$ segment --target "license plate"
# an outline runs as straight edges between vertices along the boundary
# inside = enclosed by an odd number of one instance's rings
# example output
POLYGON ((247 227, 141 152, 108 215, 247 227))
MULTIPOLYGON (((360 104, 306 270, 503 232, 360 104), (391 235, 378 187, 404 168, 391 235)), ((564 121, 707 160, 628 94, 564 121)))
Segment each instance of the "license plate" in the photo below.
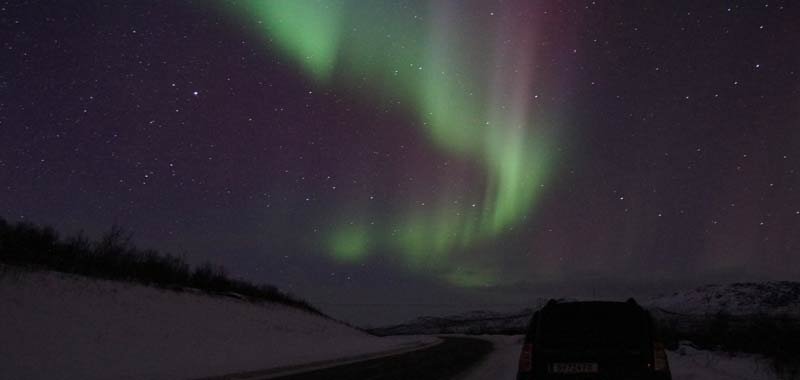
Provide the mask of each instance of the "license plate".
POLYGON ((551 369, 553 373, 569 374, 590 373, 598 373, 598 363, 553 363, 551 369))

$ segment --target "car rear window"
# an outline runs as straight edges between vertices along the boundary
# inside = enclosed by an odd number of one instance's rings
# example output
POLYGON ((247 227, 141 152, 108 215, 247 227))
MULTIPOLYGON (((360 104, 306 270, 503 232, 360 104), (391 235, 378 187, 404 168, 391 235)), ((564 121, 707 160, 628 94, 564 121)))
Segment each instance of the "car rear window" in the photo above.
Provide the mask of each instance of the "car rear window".
POLYGON ((539 341, 542 346, 550 348, 611 348, 634 349, 639 348, 647 342, 647 325, 642 311, 635 306, 624 304, 586 304, 576 303, 557 305, 550 308, 541 316, 539 341))

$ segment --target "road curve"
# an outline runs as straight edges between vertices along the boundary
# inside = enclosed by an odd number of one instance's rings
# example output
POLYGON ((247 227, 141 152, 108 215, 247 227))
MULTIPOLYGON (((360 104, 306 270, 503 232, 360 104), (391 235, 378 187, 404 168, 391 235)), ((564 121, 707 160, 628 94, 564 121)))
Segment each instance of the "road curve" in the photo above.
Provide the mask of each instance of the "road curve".
POLYGON ((280 380, 328 380, 332 379, 397 380, 416 379, 420 380, 447 379, 452 378, 474 365, 481 362, 493 349, 491 342, 481 339, 457 337, 443 337, 443 342, 431 348, 409 352, 393 356, 380 358, 297 374, 274 378, 280 380))

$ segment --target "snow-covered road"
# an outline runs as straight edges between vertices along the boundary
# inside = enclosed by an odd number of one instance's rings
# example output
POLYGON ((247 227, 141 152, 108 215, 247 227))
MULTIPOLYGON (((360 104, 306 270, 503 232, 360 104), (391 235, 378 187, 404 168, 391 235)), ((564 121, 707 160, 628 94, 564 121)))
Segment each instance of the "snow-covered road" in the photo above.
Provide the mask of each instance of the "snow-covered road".
POLYGON ((518 359, 522 343, 522 335, 511 336, 497 335, 479 336, 493 343, 494 349, 484 361, 469 371, 462 377, 459 380, 515 379, 517 370, 518 359))

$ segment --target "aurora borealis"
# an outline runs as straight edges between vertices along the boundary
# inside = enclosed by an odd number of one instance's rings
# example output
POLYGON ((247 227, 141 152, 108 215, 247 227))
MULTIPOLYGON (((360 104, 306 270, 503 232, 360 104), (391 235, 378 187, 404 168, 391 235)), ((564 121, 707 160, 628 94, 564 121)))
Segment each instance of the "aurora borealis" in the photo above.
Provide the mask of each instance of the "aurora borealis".
MULTIPOLYGON (((394 251, 405 255, 407 263, 418 269, 446 267, 448 255, 483 241, 500 237, 511 227, 519 223, 531 212, 555 154, 551 148, 557 129, 542 115, 534 115, 530 108, 533 87, 544 83, 534 77, 535 38, 537 18, 523 20, 513 15, 514 8, 502 9, 496 14, 483 6, 472 10, 476 16, 473 23, 462 23, 453 18, 459 4, 445 3, 396 4, 347 2, 244 1, 229 4, 262 30, 265 41, 271 41, 321 85, 351 85, 354 80, 369 89, 370 95, 408 105, 432 145, 457 161, 471 164, 479 168, 484 179, 483 188, 445 178, 450 184, 423 210, 405 210, 368 228, 356 225, 346 215, 330 233, 329 252, 340 261, 355 262, 374 251, 394 251)), ((490 285, 493 276, 484 270, 478 283, 465 278, 462 270, 446 272, 444 277, 459 285, 490 285)), ((344 214, 358 212, 346 204, 344 214)), ((358 215, 355 219, 372 219, 370 215, 358 215)), ((469 268, 470 273, 480 272, 479 268, 469 268)), ((460 258, 465 265, 470 261, 460 258)))
POLYGON ((138 246, 181 254, 192 264, 208 260, 224 265, 233 276, 271 284, 307 299, 334 316, 358 322, 377 323, 474 308, 519 309, 536 297, 650 295, 715 282, 797 278, 800 274, 800 63, 799 5, 789 2, 746 3, 662 2, 651 3, 496 1, 115 1, 89 0, 73 4, 56 1, 10 2, 0 7, 3 59, 0 74, 0 217, 50 225, 66 233, 84 229, 92 237, 116 223, 130 229, 138 246))

